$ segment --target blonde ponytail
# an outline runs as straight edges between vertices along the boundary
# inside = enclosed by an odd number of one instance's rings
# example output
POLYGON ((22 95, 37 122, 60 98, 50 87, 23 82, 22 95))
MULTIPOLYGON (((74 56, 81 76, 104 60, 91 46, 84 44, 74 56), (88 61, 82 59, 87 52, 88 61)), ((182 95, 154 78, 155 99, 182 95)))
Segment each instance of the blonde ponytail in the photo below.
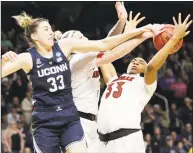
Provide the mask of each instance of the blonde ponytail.
POLYGON ((33 23, 34 19, 30 16, 24 12, 22 13, 21 14, 16 16, 12 16, 17 22, 21 28, 22 27, 23 29, 27 29, 27 27, 28 27, 33 23))
POLYGON ((42 18, 33 18, 29 15, 24 12, 22 13, 21 14, 16 16, 12 16, 12 18, 14 18, 16 20, 20 27, 24 29, 24 35, 27 41, 27 42, 31 48, 34 44, 34 43, 31 37, 31 34, 35 32, 38 26, 41 22, 50 22, 46 19, 42 18))

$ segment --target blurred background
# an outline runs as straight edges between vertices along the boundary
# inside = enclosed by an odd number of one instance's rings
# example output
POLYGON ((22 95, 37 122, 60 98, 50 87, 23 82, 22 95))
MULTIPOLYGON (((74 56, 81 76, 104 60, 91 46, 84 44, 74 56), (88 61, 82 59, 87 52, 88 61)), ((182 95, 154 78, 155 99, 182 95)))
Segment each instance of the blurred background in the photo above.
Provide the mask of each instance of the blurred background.
MULTIPOLYGON (((193 35, 191 31, 190 35, 186 38, 182 47, 178 52, 168 57, 167 61, 158 74, 158 87, 154 95, 142 113, 142 127, 147 148, 146 153, 189 153, 192 146, 192 126, 193 122, 192 118, 193 90, 193 35)), ((20 53, 25 51, 28 47, 23 35, 23 32, 11 17, 20 13, 23 11, 35 17, 43 17, 49 19, 52 26, 53 30, 60 30, 64 32, 68 30, 80 30, 87 38, 95 40, 105 38, 118 19, 115 8, 115 2, 90 2, 86 1, 82 2, 23 2, 17 2, 1 2, 1 55, 10 50, 20 53)), ((18 72, 1 79, 1 117, 2 139, 1 141, 2 147, 1 153, 8 153, 10 149, 14 153, 19 153, 22 145, 25 145, 24 153, 33 153, 33 146, 30 126, 31 122, 32 102, 31 96, 32 94, 32 87, 25 74, 21 69, 18 72)), ((142 22, 140 26, 150 23, 159 23, 172 24, 172 16, 176 16, 180 11, 183 18, 188 14, 193 15, 193 2, 136 2, 125 2, 125 6, 128 12, 132 10, 135 14, 139 12, 147 18, 142 22)), ((114 62, 118 74, 124 73, 131 59, 135 57, 142 57, 148 62, 157 52, 152 43, 152 40, 148 40, 139 46, 130 54, 114 62)), ((101 95, 106 87, 105 86, 103 79, 101 79, 101 95)), ((191 26, 190 30, 193 30, 191 26)))

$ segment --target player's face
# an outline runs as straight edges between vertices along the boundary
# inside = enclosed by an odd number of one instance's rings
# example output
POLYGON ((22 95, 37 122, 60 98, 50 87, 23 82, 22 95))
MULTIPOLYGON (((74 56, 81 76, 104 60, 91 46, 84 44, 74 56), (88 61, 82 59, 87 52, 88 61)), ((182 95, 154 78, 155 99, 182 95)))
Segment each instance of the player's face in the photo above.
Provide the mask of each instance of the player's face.
POLYGON ((78 31, 73 34, 73 38, 78 39, 88 40, 88 38, 83 35, 80 31, 78 31))
POLYGON ((128 66, 127 73, 133 74, 144 73, 147 66, 147 64, 145 60, 141 58, 136 58, 132 60, 128 66))
POLYGON ((44 21, 40 23, 39 24, 36 30, 36 31, 33 35, 32 39, 33 39, 40 44, 46 47, 52 47, 54 44, 54 34, 51 27, 49 23, 45 21, 44 21))

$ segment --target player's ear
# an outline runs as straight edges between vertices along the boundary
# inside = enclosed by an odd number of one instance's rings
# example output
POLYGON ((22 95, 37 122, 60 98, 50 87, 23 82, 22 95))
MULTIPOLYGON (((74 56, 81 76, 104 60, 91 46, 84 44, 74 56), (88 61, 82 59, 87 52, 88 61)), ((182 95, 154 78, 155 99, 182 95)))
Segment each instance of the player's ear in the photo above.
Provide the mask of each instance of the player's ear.
POLYGON ((38 41, 37 40, 37 35, 34 33, 32 33, 31 36, 32 40, 38 41))

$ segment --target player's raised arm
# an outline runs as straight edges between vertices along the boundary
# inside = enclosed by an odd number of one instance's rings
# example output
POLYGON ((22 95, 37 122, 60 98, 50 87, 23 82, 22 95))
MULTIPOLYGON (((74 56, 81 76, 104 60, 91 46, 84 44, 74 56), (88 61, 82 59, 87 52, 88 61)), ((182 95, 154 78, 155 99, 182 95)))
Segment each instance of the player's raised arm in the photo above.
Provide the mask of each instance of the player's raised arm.
POLYGON ((32 60, 29 53, 22 53, 18 55, 15 53, 11 51, 10 51, 6 53, 2 56, 2 74, 1 76, 2 78, 10 74, 15 72, 20 69, 22 69, 26 72, 29 72, 32 66, 32 60))
POLYGON ((160 51, 158 51, 156 55, 152 58, 148 64, 145 74, 145 83, 148 85, 153 83, 156 79, 157 75, 157 71, 159 70, 166 60, 169 54, 177 43, 178 43, 180 39, 188 35, 190 31, 186 32, 186 31, 191 24, 192 22, 192 20, 188 22, 190 15, 188 15, 184 21, 183 23, 181 20, 181 13, 179 13, 178 18, 178 24, 176 21, 174 17, 173 17, 175 28, 174 26, 174 31, 173 35, 170 39, 160 51))
POLYGON ((91 40, 84 40, 78 39, 80 40, 66 38, 58 41, 59 45, 64 52, 64 54, 68 57, 72 51, 83 52, 90 52, 105 51, 110 50, 115 47, 128 40, 141 34, 146 31, 148 30, 144 28, 140 28, 129 32, 115 36, 110 37, 100 40, 95 40, 97 41, 91 40))
POLYGON ((112 29, 110 30, 107 37, 113 36, 116 35, 123 33, 124 28, 127 21, 128 15, 124 5, 124 2, 116 2, 115 7, 117 12, 118 18, 119 19, 112 29))

